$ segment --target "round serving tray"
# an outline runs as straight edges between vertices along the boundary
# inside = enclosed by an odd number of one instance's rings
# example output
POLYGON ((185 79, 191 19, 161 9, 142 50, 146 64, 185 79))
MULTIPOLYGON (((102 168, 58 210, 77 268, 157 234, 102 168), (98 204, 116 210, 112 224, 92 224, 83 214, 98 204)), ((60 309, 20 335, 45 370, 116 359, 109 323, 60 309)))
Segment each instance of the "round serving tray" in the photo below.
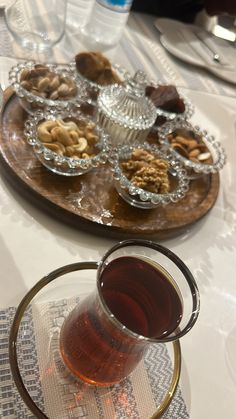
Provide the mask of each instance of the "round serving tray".
POLYGON ((177 203, 149 210, 145 210, 132 207, 119 196, 113 184, 111 172, 108 166, 96 169, 84 175, 76 177, 65 177, 54 174, 43 167, 35 156, 32 149, 25 141, 23 133, 26 115, 12 89, 8 88, 4 93, 5 100, 1 116, 0 148, 1 170, 10 183, 23 195, 39 208, 59 219, 75 227, 97 234, 105 234, 115 238, 139 237, 144 238, 166 239, 177 235, 185 231, 194 223, 202 218, 214 206, 219 190, 219 174, 207 175, 191 181, 190 188, 185 198, 177 203))

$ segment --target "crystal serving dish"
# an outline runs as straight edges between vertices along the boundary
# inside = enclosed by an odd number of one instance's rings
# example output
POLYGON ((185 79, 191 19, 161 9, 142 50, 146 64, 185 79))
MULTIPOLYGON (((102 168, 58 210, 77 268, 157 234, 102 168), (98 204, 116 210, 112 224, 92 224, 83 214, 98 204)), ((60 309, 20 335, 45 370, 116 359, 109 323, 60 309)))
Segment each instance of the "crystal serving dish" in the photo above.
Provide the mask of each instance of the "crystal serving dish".
POLYGON ((14 90, 19 99, 22 106, 28 113, 33 113, 35 110, 48 108, 56 110, 67 109, 69 105, 74 106, 78 106, 82 103, 87 101, 89 99, 85 84, 81 81, 78 81, 75 76, 74 69, 70 64, 56 65, 58 64, 45 64, 49 71, 58 75, 62 78, 73 81, 77 87, 76 92, 69 98, 63 97, 54 100, 49 98, 42 97, 37 94, 32 93, 22 86, 22 79, 23 71, 27 70, 31 71, 34 70, 36 63, 33 61, 26 61, 18 64, 12 67, 9 73, 9 80, 10 84, 14 90))
POLYGON ((167 150, 163 152, 161 149, 154 145, 136 143, 131 146, 127 145, 118 148, 114 150, 109 158, 109 161, 113 174, 114 183, 117 191, 122 198, 132 206, 144 209, 149 209, 154 208, 160 205, 164 206, 171 203, 176 203, 184 197, 189 188, 189 181, 185 170, 179 161, 173 158, 172 154, 167 150), (171 187, 169 193, 158 193, 150 192, 134 185, 124 174, 121 167, 121 163, 130 159, 134 150, 141 149, 150 152, 158 158, 167 161, 169 165, 168 176, 170 180, 171 187))
MULTIPOLYGON (((191 125, 188 121, 178 120, 164 124, 159 130, 159 140, 161 144, 167 148, 174 158, 179 160, 183 164, 187 171, 191 179, 199 175, 215 173, 222 169, 226 162, 226 154, 224 149, 219 141, 214 136, 209 134, 206 130, 199 127, 191 125), (192 160, 189 155, 184 153, 184 151, 177 145, 175 149, 168 139, 168 137, 174 133, 179 133, 181 138, 181 132, 189 133, 191 140, 198 139, 201 141, 196 145, 195 146, 195 150, 200 149, 194 154, 198 153, 197 158, 192 157, 192 160), (201 150, 202 145, 205 149, 202 154, 201 150), (200 147, 198 144, 202 144, 200 147), (204 162, 204 156, 206 159, 204 162)), ((189 146, 187 143, 187 149, 189 146)))
POLYGON ((133 78, 130 79, 121 85, 113 85, 103 89, 98 96, 98 118, 101 125, 110 135, 111 139, 113 145, 124 144, 131 144, 135 141, 143 142, 146 138, 155 121, 157 113, 154 104, 145 95, 145 89, 147 80, 145 74, 141 71, 137 71, 133 78))
POLYGON ((24 134, 28 144, 32 146, 36 156, 43 165, 54 173, 66 176, 76 176, 81 175, 89 171, 106 163, 110 150, 109 136, 96 124, 94 132, 98 138, 96 145, 96 155, 86 156, 86 158, 79 158, 75 156, 69 157, 59 154, 45 146, 39 139, 38 132, 38 127, 41 122, 46 121, 64 120, 69 121, 77 121, 80 123, 88 124, 92 122, 95 124, 93 120, 85 116, 81 112, 71 110, 54 113, 49 110, 45 111, 39 111, 29 116, 25 123, 25 127, 24 134))

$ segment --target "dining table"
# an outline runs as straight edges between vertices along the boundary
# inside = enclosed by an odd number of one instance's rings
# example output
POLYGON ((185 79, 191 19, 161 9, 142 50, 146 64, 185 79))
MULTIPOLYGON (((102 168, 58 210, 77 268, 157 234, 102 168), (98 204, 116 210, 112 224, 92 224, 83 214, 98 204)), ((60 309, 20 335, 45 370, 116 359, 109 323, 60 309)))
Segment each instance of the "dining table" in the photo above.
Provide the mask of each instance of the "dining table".
MULTIPOLYGON (((236 259, 234 255, 236 250, 236 86, 221 79, 207 70, 178 59, 165 50, 160 41, 160 33, 154 25, 155 17, 143 14, 132 12, 120 42, 115 48, 104 52, 113 62, 117 62, 133 74, 138 70, 144 71, 149 79, 164 84, 173 84, 194 105, 194 112, 190 119, 192 124, 201 126, 218 139, 226 150, 227 162, 219 174, 219 189, 215 202, 206 214, 174 235, 160 238, 149 237, 154 241, 163 245, 179 256, 192 272, 200 291, 200 312, 197 322, 189 333, 181 339, 181 371, 178 389, 163 417, 167 419, 232 419, 236 417, 236 259)), ((14 419, 35 417, 26 407, 14 384, 11 374, 8 352, 8 341, 11 324, 17 307, 22 299, 39 280, 49 273, 62 266, 85 261, 100 261, 105 252, 123 238, 122 234, 118 237, 102 227, 102 218, 98 218, 88 229, 87 224, 76 226, 41 208, 30 194, 24 194, 17 182, 11 182, 1 158, 0 165, 0 258, 1 262, 0 301, 0 417, 14 419), (99 233, 94 224, 100 224, 99 233)), ((39 53, 22 48, 8 31, 4 18, 4 10, 0 10, 0 82, 6 99, 9 87, 8 72, 14 64, 32 59, 37 61, 63 63, 70 62, 77 53, 88 47, 68 20, 64 38, 50 50, 39 53)), ((149 390, 154 392, 152 401, 144 388, 147 383, 136 390, 141 398, 139 413, 128 403, 105 414, 102 405, 91 413, 89 409, 76 410, 68 416, 65 412, 51 413, 46 409, 49 418, 122 418, 147 419, 151 416, 145 406, 151 403, 154 412, 158 403, 154 396, 156 381, 160 375, 164 381, 158 386, 165 386, 165 367, 170 369, 168 350, 163 355, 161 372, 155 367, 149 390)), ((40 371, 35 363, 35 349, 27 357, 33 356, 31 379, 36 391, 40 381, 40 371)), ((38 396, 41 404, 51 405, 43 392, 50 391, 43 387, 38 396)), ((83 286, 90 282, 89 275, 85 275, 83 286)), ((74 285, 72 294, 76 295, 78 285, 74 285)), ((2 114, 5 105, 2 101, 2 114)))

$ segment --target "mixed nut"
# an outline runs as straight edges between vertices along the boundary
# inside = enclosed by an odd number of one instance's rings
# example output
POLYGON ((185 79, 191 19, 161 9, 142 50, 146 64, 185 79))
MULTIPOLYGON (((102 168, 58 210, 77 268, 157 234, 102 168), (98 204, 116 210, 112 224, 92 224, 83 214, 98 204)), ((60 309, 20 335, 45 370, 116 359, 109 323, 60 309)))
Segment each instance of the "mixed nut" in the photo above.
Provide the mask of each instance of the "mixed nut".
POLYGON ((72 79, 63 75, 50 70, 48 66, 41 64, 37 64, 31 69, 25 68, 21 71, 20 78, 20 85, 25 89, 35 95, 44 98, 52 100, 67 100, 72 98, 77 95, 77 87, 75 81, 72 79))
POLYGON ((93 122, 86 123, 82 121, 66 120, 59 119, 55 120, 45 120, 38 125, 37 130, 38 139, 43 143, 43 145, 52 151, 62 156, 69 157, 75 159, 86 159, 94 157, 97 153, 96 146, 99 138, 94 131, 95 125, 93 122))
POLYGON ((164 194, 170 192, 170 185, 168 173, 169 167, 169 163, 165 160, 159 158, 150 152, 144 149, 137 148, 132 151, 132 154, 130 159, 121 163, 121 167, 124 174, 132 183, 133 185, 150 192, 155 193, 164 194))
POLYGON ((185 129, 178 129, 172 133, 168 135, 168 140, 172 148, 182 156, 190 160, 195 163, 212 164, 212 158, 211 154, 206 145, 202 139, 202 137, 198 135, 193 131, 185 129))

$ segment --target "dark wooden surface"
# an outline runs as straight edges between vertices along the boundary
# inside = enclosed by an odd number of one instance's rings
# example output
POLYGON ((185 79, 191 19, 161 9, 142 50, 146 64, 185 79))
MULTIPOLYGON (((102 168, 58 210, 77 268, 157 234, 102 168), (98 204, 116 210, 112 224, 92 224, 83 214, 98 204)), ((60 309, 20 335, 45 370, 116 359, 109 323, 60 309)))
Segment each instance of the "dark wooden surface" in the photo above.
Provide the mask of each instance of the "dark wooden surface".
POLYGON ((82 176, 74 177, 66 177, 54 174, 41 165, 35 156, 33 150, 24 139, 23 131, 26 114, 21 107, 18 100, 9 87, 5 92, 5 105, 2 112, 1 119, 0 147, 1 171, 12 185, 31 202, 54 217, 75 227, 97 234, 106 235, 116 238, 139 237, 161 240, 175 236, 189 228, 194 223, 202 218, 213 206, 217 197, 219 188, 219 174, 207 175, 197 180, 191 181, 190 189, 185 198, 178 203, 150 210, 144 210, 131 207, 119 197, 113 185, 111 173, 108 167, 96 169, 82 176))

